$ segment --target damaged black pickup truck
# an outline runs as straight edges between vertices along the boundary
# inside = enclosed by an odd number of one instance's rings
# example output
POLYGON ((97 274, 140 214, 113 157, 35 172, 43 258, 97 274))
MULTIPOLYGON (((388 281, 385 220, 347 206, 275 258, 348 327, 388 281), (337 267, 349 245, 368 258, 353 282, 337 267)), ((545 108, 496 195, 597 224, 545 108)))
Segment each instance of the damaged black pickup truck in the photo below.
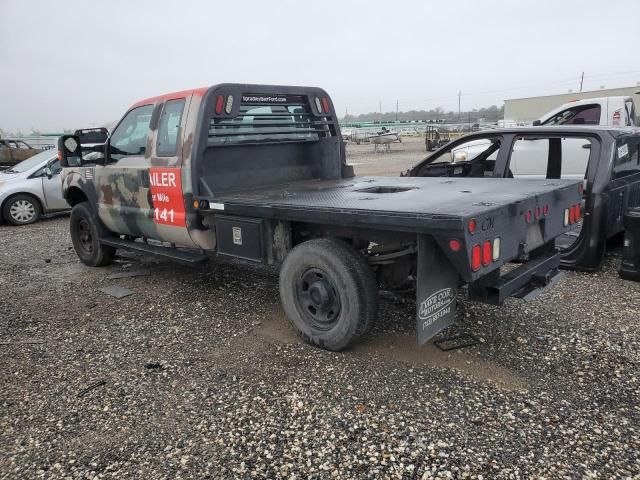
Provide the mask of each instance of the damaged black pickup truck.
POLYGON ((447 144, 403 174, 408 177, 487 178, 511 178, 519 180, 566 179, 581 181, 584 189, 582 202, 568 212, 564 222, 570 229, 557 239, 556 244, 561 250, 561 265, 565 268, 588 271, 598 270, 602 265, 608 241, 624 231, 624 217, 628 210, 640 206, 640 128, 571 125, 567 126, 540 126, 489 130, 467 135, 447 144))
POLYGON ((356 177, 345 161, 345 152, 334 106, 325 91, 315 88, 232 84, 224 84, 145 99, 130 107, 92 163, 84 159, 78 136, 63 136, 59 142, 65 197, 73 207, 70 222, 73 245, 82 262, 92 266, 108 265, 117 249, 137 250, 189 263, 200 262, 215 254, 280 265, 280 296, 286 314, 306 341, 326 349, 342 350, 367 332, 377 316, 378 287, 416 282, 418 339, 422 344, 455 320, 457 288, 468 283, 471 299, 500 305, 509 296, 527 296, 551 284, 558 274, 559 256, 553 240, 569 229, 564 224, 565 212, 580 202, 581 182, 561 180, 515 181, 505 179, 356 177), (523 263, 501 275, 501 267, 515 259, 523 263))

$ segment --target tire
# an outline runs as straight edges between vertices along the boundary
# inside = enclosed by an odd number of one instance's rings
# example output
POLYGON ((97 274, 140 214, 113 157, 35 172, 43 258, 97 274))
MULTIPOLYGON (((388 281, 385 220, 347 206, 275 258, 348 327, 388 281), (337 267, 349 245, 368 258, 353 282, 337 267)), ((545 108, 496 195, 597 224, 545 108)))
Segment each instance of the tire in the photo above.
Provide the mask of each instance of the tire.
POLYGON ((82 202, 75 205, 71 211, 70 222, 70 230, 72 242, 75 250, 78 256, 83 263, 91 267, 105 266, 111 264, 115 255, 115 249, 101 244, 99 240, 100 236, 98 232, 102 230, 98 224, 87 202, 82 202))
POLYGON ((2 215, 5 221, 13 225, 25 225, 33 223, 40 218, 42 211, 39 201, 33 196, 28 194, 18 194, 11 197, 4 202, 2 209, 2 215))
POLYGON ((344 243, 329 239, 314 239, 296 246, 286 257, 281 267, 279 282, 281 300, 285 313, 306 342, 328 350, 337 351, 344 349, 368 331, 376 319, 378 307, 378 289, 371 269, 363 256, 344 243))

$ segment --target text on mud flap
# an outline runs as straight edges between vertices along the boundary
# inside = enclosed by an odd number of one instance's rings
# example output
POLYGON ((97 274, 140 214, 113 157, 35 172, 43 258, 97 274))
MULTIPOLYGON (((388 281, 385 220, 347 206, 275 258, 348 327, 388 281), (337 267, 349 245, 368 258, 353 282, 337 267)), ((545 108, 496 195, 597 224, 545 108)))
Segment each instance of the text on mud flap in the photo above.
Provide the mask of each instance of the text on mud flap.
POLYGON ((422 325, 423 330, 439 319, 451 312, 451 304, 455 301, 457 293, 455 289, 448 287, 435 292, 420 304, 419 316, 420 320, 423 320, 422 325))

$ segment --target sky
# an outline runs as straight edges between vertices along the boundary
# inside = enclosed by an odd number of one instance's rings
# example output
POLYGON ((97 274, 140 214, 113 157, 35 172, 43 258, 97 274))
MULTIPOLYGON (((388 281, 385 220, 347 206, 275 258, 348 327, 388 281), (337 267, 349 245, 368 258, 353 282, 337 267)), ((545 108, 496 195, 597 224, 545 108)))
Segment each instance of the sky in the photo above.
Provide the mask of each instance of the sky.
POLYGON ((397 101, 401 111, 440 108, 457 111, 459 91, 462 110, 501 104, 504 99, 577 91, 584 71, 584 90, 640 84, 639 30, 640 4, 637 0, 576 0, 466 1, 387 0, 306 2, 290 0, 193 1, 143 0, 82 1, 78 0, 0 0, 0 128, 6 132, 55 131, 102 125, 119 119, 128 107, 140 99, 164 93, 225 82, 320 86, 329 92, 340 115, 395 110, 397 101))

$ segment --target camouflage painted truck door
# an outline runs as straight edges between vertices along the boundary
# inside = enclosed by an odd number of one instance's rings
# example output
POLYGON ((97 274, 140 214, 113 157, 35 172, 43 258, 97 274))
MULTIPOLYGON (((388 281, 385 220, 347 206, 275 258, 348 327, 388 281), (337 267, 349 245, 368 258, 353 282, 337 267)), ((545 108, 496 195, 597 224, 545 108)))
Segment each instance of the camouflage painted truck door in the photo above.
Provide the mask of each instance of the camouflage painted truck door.
POLYGON ((100 218, 107 228, 117 233, 138 236, 153 237, 153 216, 149 177, 150 159, 147 150, 150 146, 150 121, 154 106, 150 104, 136 107, 129 111, 114 130, 110 138, 109 157, 105 166, 96 168, 95 172, 98 195, 98 206, 100 218))

